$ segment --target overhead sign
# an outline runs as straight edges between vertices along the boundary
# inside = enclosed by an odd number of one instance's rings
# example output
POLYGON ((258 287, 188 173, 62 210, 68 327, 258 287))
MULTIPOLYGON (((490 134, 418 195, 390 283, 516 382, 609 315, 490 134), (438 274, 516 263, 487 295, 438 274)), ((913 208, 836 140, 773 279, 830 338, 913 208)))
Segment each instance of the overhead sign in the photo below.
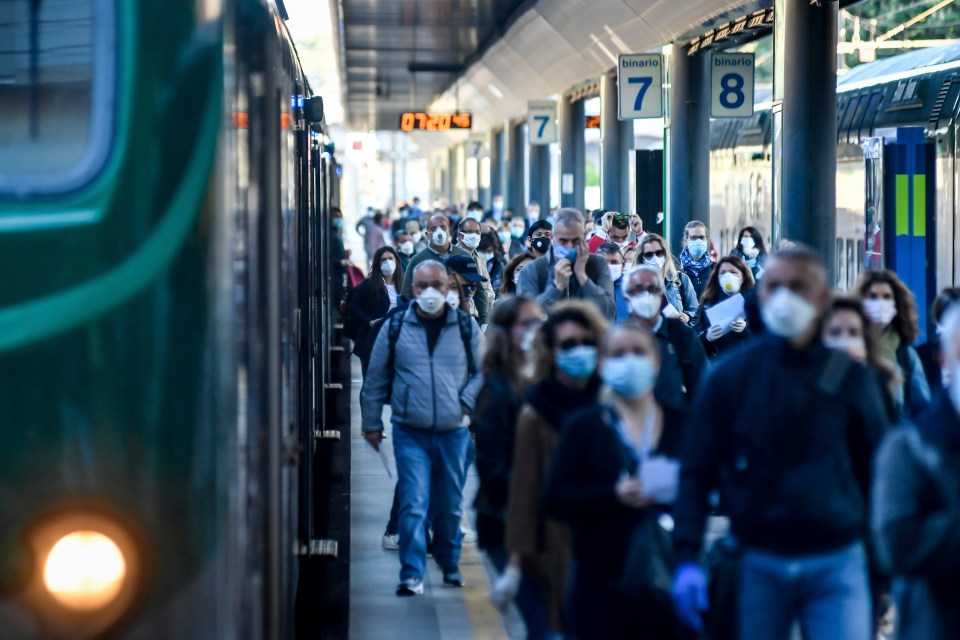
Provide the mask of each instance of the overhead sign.
POLYGON ((558 137, 557 124, 557 103, 553 101, 530 101, 528 105, 528 137, 530 145, 545 145, 557 142, 558 137))
POLYGON ((436 113, 414 112, 406 112, 401 114, 400 123, 400 129, 407 132, 416 130, 439 131, 445 131, 453 129, 470 129, 472 125, 472 113, 440 114, 436 113))
POLYGON ((484 135, 474 134, 469 138, 465 144, 466 148, 466 153, 468 158, 480 158, 486 155, 486 149, 487 137, 484 135))
POLYGON ((711 116, 715 118, 738 118, 751 116, 754 112, 755 59, 753 53, 714 53, 711 62, 711 116))
POLYGON ((661 54, 621 54, 618 59, 618 78, 619 108, 618 115, 620 120, 663 117, 663 59, 661 54))

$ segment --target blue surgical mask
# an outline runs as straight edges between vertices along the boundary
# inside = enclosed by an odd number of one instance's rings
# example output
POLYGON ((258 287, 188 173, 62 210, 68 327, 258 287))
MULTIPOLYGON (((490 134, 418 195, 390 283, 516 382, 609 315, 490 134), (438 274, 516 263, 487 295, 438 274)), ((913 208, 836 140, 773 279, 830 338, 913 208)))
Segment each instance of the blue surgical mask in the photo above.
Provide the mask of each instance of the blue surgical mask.
POLYGON ((335 229, 339 229, 342 227, 343 223, 343 219, 341 218, 333 218, 332 220, 332 224, 335 229))
POLYGON ((578 380, 589 378, 596 371, 597 357, 597 351, 596 347, 587 345, 581 345, 560 352, 556 357, 556 365, 561 371, 571 378, 578 380))
POLYGON ((561 259, 567 259, 573 262, 576 258, 577 252, 577 247, 566 248, 555 243, 553 244, 554 254, 558 260, 561 259))
POLYGON ((498 232, 498 237, 501 243, 504 244, 508 243, 511 239, 511 232, 502 230, 498 232))
POLYGON ((483 211, 474 209, 467 212, 467 218, 475 220, 478 222, 481 222, 483 217, 483 211))
POLYGON ((708 245, 706 240, 690 240, 687 245, 688 251, 693 258, 699 259, 707 252, 708 245))
POLYGON ((652 389, 656 380, 656 373, 651 357, 629 354, 624 356, 607 358, 603 363, 601 370, 601 376, 604 382, 617 394, 629 398, 640 397, 652 389))

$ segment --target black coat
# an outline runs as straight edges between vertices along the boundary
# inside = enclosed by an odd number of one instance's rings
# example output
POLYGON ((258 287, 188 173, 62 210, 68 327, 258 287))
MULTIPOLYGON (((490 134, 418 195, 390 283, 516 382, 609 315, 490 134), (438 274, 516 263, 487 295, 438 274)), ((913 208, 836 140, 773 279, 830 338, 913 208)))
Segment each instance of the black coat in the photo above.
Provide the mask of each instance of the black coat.
POLYGON ((347 317, 357 324, 357 339, 354 346, 354 353, 365 363, 369 358, 372 343, 368 344, 368 337, 371 327, 371 322, 377 320, 385 315, 389 309, 389 296, 385 289, 375 292, 371 278, 367 277, 357 286, 350 296, 347 311, 347 317))
POLYGON ((826 552, 842 548, 861 538, 867 523, 866 503, 872 455, 889 423, 874 375, 841 352, 823 347, 818 340, 800 351, 776 336, 763 336, 739 351, 715 362, 695 398, 682 455, 680 491, 675 510, 674 541, 679 557, 693 560, 700 550, 711 490, 718 486, 733 529, 744 545, 788 555, 826 552))
MULTIPOLYGON (((694 327, 707 354, 712 357, 735 350, 745 345, 753 336, 749 322, 746 329, 739 333, 729 331, 716 340, 712 341, 708 340, 707 333, 711 325, 706 310, 723 300, 716 300, 708 301, 704 300, 701 304, 694 327)), ((727 294, 720 294, 725 298, 727 294)))
POLYGON ((895 577, 897 600, 898 640, 920 640, 960 638, 960 533, 960 417, 946 394, 940 394, 936 401, 910 425, 893 432, 885 440, 877 456, 873 495, 872 527, 878 558, 895 577))
POLYGON ((482 548, 493 549, 504 548, 505 512, 512 474, 514 448, 517 420, 523 401, 508 379, 501 375, 484 375, 484 383, 478 395, 471 424, 475 434, 476 454, 476 464, 480 482, 474 505, 477 511, 478 544, 482 548))
POLYGON ((929 385, 932 397, 936 397, 938 393, 943 387, 943 383, 940 359, 940 343, 937 338, 931 337, 927 342, 917 347, 916 350, 922 364, 925 375, 929 385))
POLYGON ((673 318, 664 318, 655 332, 659 350, 661 365, 654 391, 658 403, 665 407, 686 413, 697 390, 708 365, 706 353, 695 332, 681 321, 673 318))

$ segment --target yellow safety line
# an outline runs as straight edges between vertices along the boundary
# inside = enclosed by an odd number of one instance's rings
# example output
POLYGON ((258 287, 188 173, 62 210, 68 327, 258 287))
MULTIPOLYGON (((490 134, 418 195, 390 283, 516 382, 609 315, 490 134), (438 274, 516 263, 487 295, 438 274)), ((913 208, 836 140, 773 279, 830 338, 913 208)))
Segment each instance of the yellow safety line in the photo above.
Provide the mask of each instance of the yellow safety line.
POLYGON ((464 605, 468 615, 471 628, 473 640, 508 640, 501 615, 492 604, 490 600, 490 591, 487 573, 484 567, 482 557, 475 545, 464 545, 462 549, 460 568, 466 584, 462 591, 464 605))

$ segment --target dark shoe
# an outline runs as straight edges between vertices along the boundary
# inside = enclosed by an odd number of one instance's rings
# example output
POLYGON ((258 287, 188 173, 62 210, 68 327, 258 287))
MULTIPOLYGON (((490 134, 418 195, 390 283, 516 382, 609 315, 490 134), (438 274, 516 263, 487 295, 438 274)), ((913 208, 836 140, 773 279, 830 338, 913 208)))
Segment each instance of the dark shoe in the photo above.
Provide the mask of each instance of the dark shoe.
POLYGON ((460 588, 464 587, 465 583, 462 575, 457 568, 443 571, 443 583, 447 586, 456 588, 460 588))
POLYGON ((416 595, 423 594, 424 589, 422 581, 416 578, 406 578, 397 586, 396 595, 402 597, 412 596, 416 595))

